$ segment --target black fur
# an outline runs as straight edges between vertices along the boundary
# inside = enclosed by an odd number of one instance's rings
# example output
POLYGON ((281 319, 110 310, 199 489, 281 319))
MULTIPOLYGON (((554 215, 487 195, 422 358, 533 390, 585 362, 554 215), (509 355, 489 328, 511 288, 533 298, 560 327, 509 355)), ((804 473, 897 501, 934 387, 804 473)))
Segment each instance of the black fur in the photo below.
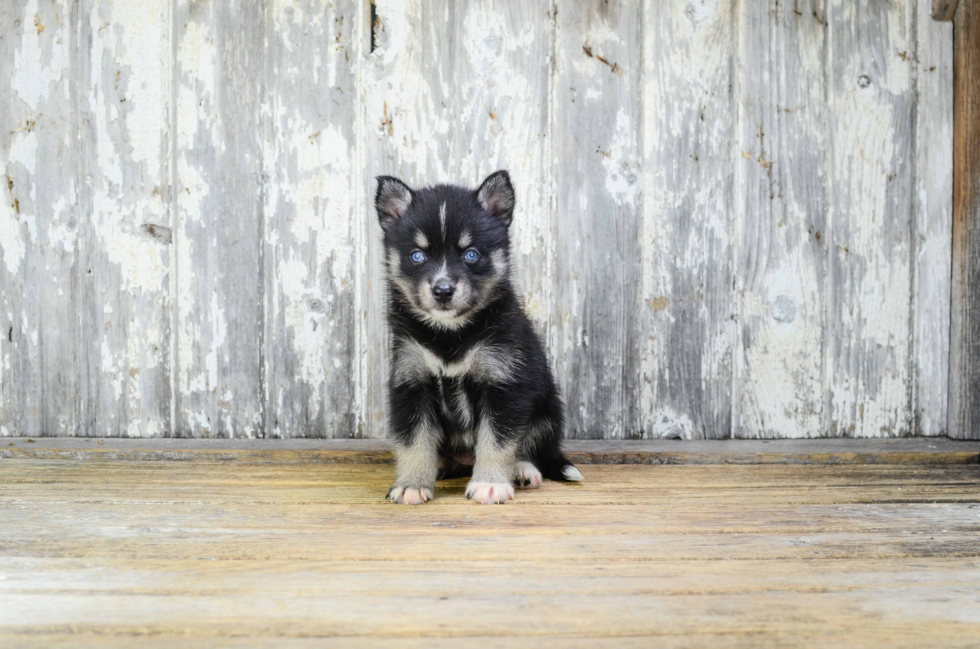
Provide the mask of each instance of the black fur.
POLYGON ((560 448, 564 427, 563 406, 542 344, 524 310, 511 282, 509 225, 513 217, 514 192, 505 170, 489 176, 477 191, 447 184, 413 191, 398 179, 380 176, 376 203, 384 234, 388 288, 388 321, 392 342, 392 365, 389 383, 390 411, 389 434, 396 443, 396 450, 414 445, 417 435, 437 435, 443 477, 467 471, 463 463, 475 453, 474 444, 481 430, 490 430, 498 446, 516 448, 515 460, 532 462, 546 479, 565 481, 569 464, 560 448), (444 309, 434 300, 432 286, 453 287, 453 296, 444 309), (467 260, 464 256, 472 248, 479 259, 467 260), (412 255, 421 251, 425 261, 413 260, 412 255))

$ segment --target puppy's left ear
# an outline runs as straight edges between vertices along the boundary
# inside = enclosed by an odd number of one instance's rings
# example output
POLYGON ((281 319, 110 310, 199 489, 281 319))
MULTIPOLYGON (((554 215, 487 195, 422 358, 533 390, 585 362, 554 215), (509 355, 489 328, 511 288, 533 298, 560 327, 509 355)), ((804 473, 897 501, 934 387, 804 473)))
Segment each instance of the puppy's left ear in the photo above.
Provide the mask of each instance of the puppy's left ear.
POLYGON ((498 218, 508 227, 512 220, 515 203, 515 194, 507 170, 499 170, 486 178, 476 192, 477 199, 481 205, 489 214, 498 218))

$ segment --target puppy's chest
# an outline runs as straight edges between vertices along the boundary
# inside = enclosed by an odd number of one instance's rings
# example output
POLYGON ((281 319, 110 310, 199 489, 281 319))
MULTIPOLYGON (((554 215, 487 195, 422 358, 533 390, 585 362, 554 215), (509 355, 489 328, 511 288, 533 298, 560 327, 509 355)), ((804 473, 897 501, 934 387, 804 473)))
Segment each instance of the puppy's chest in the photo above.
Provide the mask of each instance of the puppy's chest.
POLYGON ((414 339, 402 339, 397 342, 393 354, 392 377, 396 385, 427 383, 436 378, 441 386, 447 381, 457 381, 468 380, 476 384, 504 384, 514 380, 520 361, 519 354, 505 348, 484 342, 479 342, 462 352, 449 357, 443 355, 414 339))
POLYGON ((447 433, 458 433, 472 429, 476 423, 476 410, 474 406, 478 401, 478 393, 472 385, 467 385, 467 380, 463 378, 447 378, 441 377, 436 380, 441 417, 443 421, 444 429, 447 433))

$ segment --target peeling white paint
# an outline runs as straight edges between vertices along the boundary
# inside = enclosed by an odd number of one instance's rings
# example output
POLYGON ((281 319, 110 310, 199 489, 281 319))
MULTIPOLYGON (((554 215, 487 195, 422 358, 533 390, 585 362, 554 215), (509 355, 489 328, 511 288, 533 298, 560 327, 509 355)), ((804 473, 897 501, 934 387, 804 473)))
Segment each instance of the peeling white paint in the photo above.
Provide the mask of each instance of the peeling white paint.
POLYGON ((822 153, 828 150, 824 111, 826 42, 824 25, 810 14, 804 22, 792 9, 772 10, 761 5, 741 4, 739 20, 746 27, 739 41, 741 59, 767 61, 743 72, 738 79, 737 110, 740 121, 734 154, 736 162, 735 192, 737 241, 735 261, 737 327, 733 381, 733 436, 754 438, 823 436, 827 430, 823 349, 825 333, 825 242, 833 237, 823 222, 828 210, 822 153))
POLYGON ((952 168, 948 162, 952 158, 953 142, 952 70, 951 23, 932 20, 930 3, 916 2, 916 22, 915 65, 919 66, 915 87, 919 101, 916 108, 916 193, 919 198, 915 213, 914 235, 917 249, 914 267, 913 302, 914 306, 912 338, 914 349, 914 412, 917 418, 917 433, 925 435, 956 434, 947 424, 947 403, 955 400, 950 398, 950 312, 951 304, 949 280, 952 275, 952 249, 949 238, 952 227, 952 168))
MULTIPOLYGON (((827 20, 843 33, 859 33, 861 23, 874 24, 878 41, 862 42, 858 50, 838 58, 830 93, 831 145, 830 173, 832 179, 828 220, 835 246, 831 251, 830 323, 834 332, 827 346, 828 386, 832 386, 829 413, 831 427, 841 434, 863 437, 909 434, 912 414, 910 399, 911 318, 910 217, 912 202, 908 161, 911 136, 905 116, 911 104, 907 62, 899 55, 906 50, 910 31, 908 4, 877 7, 887 12, 885 20, 877 13, 858 16, 857 11, 869 12, 875 7, 833 5, 827 20), (873 57, 877 57, 873 70, 868 70, 873 57), (865 74, 871 83, 860 81, 865 74), (885 44, 879 51, 877 42, 885 44)), ((839 41, 831 34, 830 43, 832 56, 839 41)))
POLYGON ((613 197, 619 204, 634 205, 639 196, 642 185, 640 181, 641 167, 637 160, 631 159, 637 149, 636 133, 631 120, 625 109, 621 106, 616 115, 614 131, 605 151, 601 151, 602 165, 606 172, 606 190, 609 196, 613 197))
POLYGON ((21 225, 13 206, 13 199, 6 195, 0 207, 0 253, 9 274, 13 276, 17 274, 26 255, 26 247, 21 235, 21 225))
MULTIPOLYGON (((17 28, 20 39, 20 46, 15 52, 10 86, 17 97, 24 101, 32 112, 37 111, 43 100, 49 99, 52 91, 67 96, 68 72, 70 61, 68 38, 54 39, 49 35, 45 36, 42 30, 37 29, 32 20, 23 20, 17 28)), ((38 0, 29 0, 24 7, 24 16, 32 17, 38 15, 38 0)), ((60 20, 67 20, 67 14, 61 14, 60 20)), ((62 8, 55 5, 56 11, 62 8)))
MULTIPOLYGON (((832 0, 821 19, 789 10, 710 0, 667 0, 653 12, 631 0, 601 12, 575 3, 552 17, 549 5, 379 1, 375 52, 361 52, 368 20, 358 2, 278 0, 248 16, 249 7, 176 0, 82 2, 75 36, 68 5, 28 0, 16 11, 45 18, 43 32, 28 19, 13 28, 10 84, 0 92, 5 147, 0 152, 0 226, 0 300, 4 307, 0 348, 0 435, 16 434, 38 404, 11 382, 46 380, 41 352, 87 357, 97 376, 71 375, 65 392, 99 393, 100 404, 83 404, 103 435, 154 436, 170 432, 168 399, 176 399, 174 430, 195 435, 300 435, 312 432, 383 436, 386 359, 379 233, 370 201, 373 174, 394 173, 415 186, 447 181, 474 185, 495 169, 508 168, 518 193, 512 264, 528 311, 543 334, 566 392, 572 424, 611 436, 695 437, 724 434, 727 420, 744 436, 888 435, 944 432, 948 358, 951 29, 928 19, 928 3, 863 4, 832 0), (81 328, 92 344, 75 350, 77 332, 54 337, 51 317, 81 328), (261 318, 261 347, 237 338, 242 320, 261 318), (106 301, 79 321, 69 306, 77 299, 106 301), (235 57, 245 33, 256 37, 255 58, 235 57), (264 284, 253 297, 237 275, 257 277, 260 262, 264 284), (259 114, 259 129, 242 134, 241 116, 259 114), (228 187, 246 186, 259 195, 227 198, 228 187), (916 117, 920 142, 910 147, 908 116, 916 117), (825 151, 823 167, 803 154, 825 151), (92 48, 75 61, 72 43, 92 48)), ((68 405, 48 428, 76 432, 68 405)))
POLYGON ((731 395, 725 383, 731 380, 735 324, 730 269, 734 209, 730 188, 734 169, 730 162, 735 123, 731 102, 731 57, 736 45, 732 40, 731 24, 736 21, 731 3, 694 3, 680 1, 663 3, 661 19, 645 21, 643 107, 643 154, 640 280, 641 354, 638 365, 639 423, 647 436, 659 437, 671 430, 681 430, 684 435, 717 437, 727 435, 731 395))

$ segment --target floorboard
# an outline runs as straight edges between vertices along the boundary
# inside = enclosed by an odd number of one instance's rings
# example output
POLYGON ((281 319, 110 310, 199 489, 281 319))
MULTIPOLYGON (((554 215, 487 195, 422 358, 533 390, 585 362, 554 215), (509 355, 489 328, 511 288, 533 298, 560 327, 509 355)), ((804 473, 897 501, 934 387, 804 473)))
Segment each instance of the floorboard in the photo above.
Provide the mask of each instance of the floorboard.
POLYGON ((387 464, 333 464, 20 459, 0 459, 0 647, 192 647, 475 646, 564 646, 682 647, 980 646, 980 464, 798 465, 794 464, 641 466, 586 465, 584 484, 547 483, 504 506, 478 506, 463 498, 464 479, 439 483, 434 501, 422 507, 399 507, 383 501, 394 468, 387 464))

